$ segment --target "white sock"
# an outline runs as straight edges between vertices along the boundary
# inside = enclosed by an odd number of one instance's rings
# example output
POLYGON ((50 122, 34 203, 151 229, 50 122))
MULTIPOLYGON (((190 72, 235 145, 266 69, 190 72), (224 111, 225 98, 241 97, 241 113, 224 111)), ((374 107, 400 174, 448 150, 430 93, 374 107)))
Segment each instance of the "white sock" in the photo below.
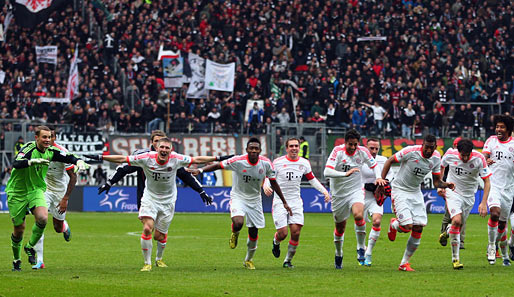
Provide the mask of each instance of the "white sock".
POLYGON ((415 232, 413 231, 410 236, 402 259, 401 264, 402 265, 409 262, 411 257, 417 249, 420 243, 421 235, 421 233, 415 232))
POLYGON ((337 233, 337 230, 334 230, 334 236, 335 252, 335 256, 339 256, 342 257, 343 255, 343 249, 342 249, 344 241, 344 233, 340 234, 337 233))
POLYGON ((290 262, 294 256, 296 252, 296 249, 298 245, 298 241, 296 241, 290 240, 288 246, 288 251, 285 259, 284 262, 290 262))
POLYGON ((508 245, 512 247, 514 244, 513 239, 514 241, 513 236, 514 238, 514 228, 512 226, 514 225, 511 225, 511 232, 510 237, 508 241, 508 245))
POLYGON ((460 228, 452 226, 450 229, 449 234, 451 244, 452 248, 452 260, 459 260, 460 240, 460 228))
POLYGON ((156 260, 162 260, 164 250, 166 246, 167 240, 167 234, 165 234, 165 238, 162 240, 157 242, 157 249, 156 256, 156 260))
POLYGON ((250 235, 247 240, 247 253, 245 259, 245 261, 251 261, 253 258, 257 248, 257 245, 258 237, 254 239, 255 238, 250 238, 250 235))
POLYGON ((62 231, 65 232, 68 230, 69 226, 66 220, 64 220, 63 223, 63 227, 62 231))
POLYGON ((506 227, 502 230, 498 230, 499 246, 500 249, 502 253, 502 257, 505 261, 505 259, 509 259, 507 247, 507 234, 506 236, 507 227, 506 227))
POLYGON ((148 265, 148 264, 151 265, 151 259, 153 244, 152 240, 152 236, 151 234, 147 236, 143 234, 142 233, 141 240, 141 246, 145 264, 148 265))
POLYGON ((391 225, 392 228, 396 230, 401 232, 401 230, 399 228, 400 224, 399 226, 399 222, 398 220, 394 220, 392 224, 391 225))
POLYGON ((44 262, 43 259, 43 249, 44 237, 44 233, 34 247, 35 250, 37 254, 37 262, 44 262))
POLYGON ((280 242, 277 238, 277 234, 278 236, 277 231, 274 235, 274 237, 273 241, 275 245, 280 245, 281 241, 280 242))
POLYGON ((355 221, 354 225, 355 229, 357 245, 357 249, 365 249, 366 228, 366 224, 364 219, 359 220, 361 221, 355 221))
POLYGON ((379 227, 380 228, 373 227, 371 231, 370 232, 368 240, 368 245, 366 251, 365 256, 370 256, 372 255, 372 251, 375 245, 377 240, 380 235, 381 228, 379 227))
POLYGON ((489 245, 494 245, 496 244, 496 240, 498 236, 498 222, 494 222, 490 219, 489 218, 488 225, 488 235, 489 245))

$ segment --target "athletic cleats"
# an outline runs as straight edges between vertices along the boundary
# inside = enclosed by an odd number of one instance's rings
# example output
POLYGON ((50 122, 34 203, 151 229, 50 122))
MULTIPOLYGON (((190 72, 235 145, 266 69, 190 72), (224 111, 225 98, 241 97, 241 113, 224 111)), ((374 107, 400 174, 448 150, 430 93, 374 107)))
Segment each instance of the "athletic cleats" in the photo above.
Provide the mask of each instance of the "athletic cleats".
POLYGON ((410 263, 406 263, 404 264, 399 266, 399 270, 402 271, 407 271, 411 272, 415 271, 415 270, 411 268, 410 263))
POLYGON ((509 259, 503 259, 503 266, 511 266, 511 263, 509 259))
POLYGON ((447 246, 447 242, 449 237, 449 235, 446 231, 442 233, 439 236, 439 241, 440 245, 444 247, 445 246, 447 246))
POLYGON ((463 264, 461 264, 459 260, 454 260, 452 261, 453 269, 457 270, 462 269, 463 269, 463 264))
POLYGON ((162 260, 156 260, 155 264, 156 264, 157 267, 164 268, 168 267, 167 263, 166 265, 165 262, 162 260))
POLYGON ((70 241, 72 236, 71 233, 71 228, 70 230, 69 225, 67 229, 67 230, 63 232, 63 236, 65 240, 65 241, 69 242, 70 241))
POLYGON ((150 264, 145 264, 141 270, 139 271, 144 272, 150 272, 152 269, 152 265, 150 264))
POLYGON ((280 256, 280 244, 275 244, 274 240, 273 243, 273 245, 272 252, 275 258, 279 258, 280 256))
POLYGON ((290 262, 291 261, 287 261, 283 263, 283 268, 287 268, 292 269, 296 266, 292 265, 292 263, 290 262))
POLYGON ((21 260, 17 259, 19 260, 14 260, 13 262, 13 266, 12 271, 21 271, 21 260))
POLYGON ((24 250, 25 252, 28 256, 28 261, 31 265, 35 265, 36 263, 36 252, 33 247, 28 247, 28 245, 25 245, 24 250))
POLYGON ((236 247, 237 246, 239 233, 236 233, 232 232, 229 242, 229 245, 231 249, 235 249, 236 247))
POLYGON ((359 265, 363 266, 365 261, 365 250, 361 248, 362 249, 357 249, 357 260, 359 263, 359 265))
POLYGON ((335 256, 335 260, 334 265, 335 265, 335 269, 342 269, 343 265, 342 260, 343 262, 343 257, 341 256, 335 256))
POLYGON ((488 245, 487 252, 487 259, 489 263, 489 264, 494 265, 496 261, 496 250, 494 245, 488 245))
POLYGON ((44 263, 40 261, 38 262, 37 263, 37 264, 32 266, 33 271, 34 270, 38 270, 46 268, 45 267, 44 263))
POLYGON ((391 218, 389 227, 388 236, 389 240, 391 241, 395 241, 397 233, 397 230, 393 228, 392 229, 392 225, 396 220, 396 218, 391 218))
POLYGON ((365 255, 364 266, 369 266, 367 267, 371 266, 372 262, 372 255, 367 255, 366 257, 365 255))
POLYGON ((244 267, 245 267, 249 270, 255 270, 255 266, 253 262, 254 261, 249 260, 251 261, 245 261, 244 263, 244 267))

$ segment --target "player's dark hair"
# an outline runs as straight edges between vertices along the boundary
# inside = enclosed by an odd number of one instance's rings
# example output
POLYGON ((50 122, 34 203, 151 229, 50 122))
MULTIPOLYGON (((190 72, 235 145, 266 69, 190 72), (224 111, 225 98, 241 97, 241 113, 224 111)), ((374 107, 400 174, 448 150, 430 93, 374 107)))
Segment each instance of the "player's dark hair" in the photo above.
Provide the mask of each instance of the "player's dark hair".
POLYGON ((379 139, 375 138, 369 138, 368 137, 367 142, 373 141, 371 142, 376 142, 380 143, 379 139))
POLYGON ((299 145, 300 144, 300 140, 298 138, 294 137, 291 137, 287 139, 285 145, 286 149, 288 146, 290 141, 296 141, 294 140, 298 141, 299 145))
POLYGON ((436 143, 437 141, 437 140, 436 136, 432 135, 433 134, 429 134, 424 137, 424 142, 436 143))
POLYGON ((153 142, 154 138, 157 136, 163 137, 167 137, 167 135, 161 130, 153 130, 151 134, 151 142, 153 142))
POLYGON ((261 143, 259 139, 255 137, 251 137, 248 141, 247 143, 247 147, 248 147, 250 143, 258 143, 260 147, 261 145, 261 143))
POLYGON ((495 115, 493 120, 495 128, 498 123, 504 123, 506 127, 508 132, 509 132, 509 137, 512 132, 514 128, 514 122, 511 116, 509 115, 497 114, 499 115, 495 115))
POLYGON ((50 128, 49 128, 46 126, 40 125, 42 126, 37 126, 35 129, 35 135, 38 136, 40 135, 40 131, 44 131, 42 130, 46 131, 51 132, 50 128))
POLYGON ((359 142, 361 136, 359 132, 358 131, 354 129, 350 129, 345 135, 345 142, 346 142, 350 139, 357 139, 359 142))
POLYGON ((468 154, 472 152, 474 146, 471 140, 469 139, 462 139, 458 142, 457 147, 459 153, 464 153, 468 154))

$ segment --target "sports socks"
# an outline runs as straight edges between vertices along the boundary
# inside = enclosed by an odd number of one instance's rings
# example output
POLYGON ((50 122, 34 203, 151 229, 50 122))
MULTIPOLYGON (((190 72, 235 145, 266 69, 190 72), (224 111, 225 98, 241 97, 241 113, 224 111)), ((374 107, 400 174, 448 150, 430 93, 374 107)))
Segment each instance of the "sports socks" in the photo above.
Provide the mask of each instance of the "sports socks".
POLYGON ((285 259, 284 262, 290 262, 294 256, 296 252, 296 249, 298 245, 298 241, 296 241, 290 240, 288 246, 288 251, 285 259))
POLYGON ((152 235, 146 235, 142 234, 141 239, 141 246, 145 264, 147 265, 151 265, 151 258, 153 245, 152 240, 152 235))
POLYGON ((167 234, 165 234, 165 236, 163 240, 159 241, 157 241, 157 245, 156 260, 162 260, 163 255, 165 247, 166 247, 167 239, 167 234))
POLYGON ((407 240, 407 245, 402 259, 401 264, 402 265, 409 262, 410 259, 419 246, 421 237, 421 233, 413 231, 412 231, 408 241, 407 240))
POLYGON ((32 233, 28 243, 29 248, 30 247, 34 247, 42 236, 44 232, 46 226, 46 222, 45 224, 40 224, 39 222, 35 222, 35 223, 32 228, 32 233))
POLYGON ((44 237, 44 233, 34 247, 35 252, 36 250, 37 258, 37 262, 44 262, 43 257, 44 259, 43 255, 44 237))
POLYGON ((20 260, 21 258, 21 248, 23 237, 15 237, 13 233, 11 236, 11 243, 13 254, 13 259, 16 260, 20 260))
POLYGON ((366 220, 362 219, 358 221, 356 220, 354 224, 356 235, 357 245, 357 249, 365 249, 366 226, 366 225, 365 221, 366 220))
POLYGON ((252 238, 249 236, 248 235, 247 244, 247 252, 246 256, 245 261, 251 261, 253 258, 257 248, 257 244, 258 236, 256 238, 252 238))
POLYGON ((504 229, 498 229, 499 248, 500 248, 502 255, 503 259, 508 259, 507 242, 507 229, 505 225, 504 229))
POLYGON ((452 225, 449 230, 449 234, 452 250, 452 260, 459 260, 460 240, 460 227, 456 227, 452 225))
POLYGON ((489 218, 488 225, 488 235, 489 245, 495 245, 497 237, 498 231, 498 223, 497 221, 495 222, 490 219, 489 218))
POLYGON ((334 229, 334 236, 335 252, 335 256, 337 256, 342 257, 343 255, 343 249, 342 249, 344 241, 344 231, 343 233, 339 233, 338 234, 337 229, 334 229))
POLYGON ((377 227, 372 227, 372 229, 370 232, 368 240, 368 245, 366 251, 365 256, 369 256, 372 255, 372 250, 374 247, 378 238, 380 235, 381 228, 380 227, 376 228, 377 227))
POLYGON ((275 245, 279 245, 281 242, 281 240, 278 240, 277 236, 279 235, 277 234, 279 233, 275 232, 273 241, 275 245))

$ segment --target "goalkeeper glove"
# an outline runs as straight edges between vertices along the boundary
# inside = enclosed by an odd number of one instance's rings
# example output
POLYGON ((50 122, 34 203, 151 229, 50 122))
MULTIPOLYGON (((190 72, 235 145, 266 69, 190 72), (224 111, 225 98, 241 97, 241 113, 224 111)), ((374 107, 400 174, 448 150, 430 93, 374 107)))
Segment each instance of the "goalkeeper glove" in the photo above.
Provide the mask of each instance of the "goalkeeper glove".
POLYGON ((103 192, 104 192, 105 190, 106 194, 108 194, 111 188, 112 184, 111 185, 110 181, 107 181, 107 182, 98 188, 98 195, 99 195, 103 192))
POLYGON ((212 197, 211 197, 204 191, 203 190, 200 194, 201 197, 203 202, 207 205, 211 205, 213 201, 212 197))
POLYGON ((49 165, 50 161, 46 159, 40 158, 34 158, 36 159, 32 159, 28 160, 28 166, 31 166, 37 164, 45 165, 49 165))

